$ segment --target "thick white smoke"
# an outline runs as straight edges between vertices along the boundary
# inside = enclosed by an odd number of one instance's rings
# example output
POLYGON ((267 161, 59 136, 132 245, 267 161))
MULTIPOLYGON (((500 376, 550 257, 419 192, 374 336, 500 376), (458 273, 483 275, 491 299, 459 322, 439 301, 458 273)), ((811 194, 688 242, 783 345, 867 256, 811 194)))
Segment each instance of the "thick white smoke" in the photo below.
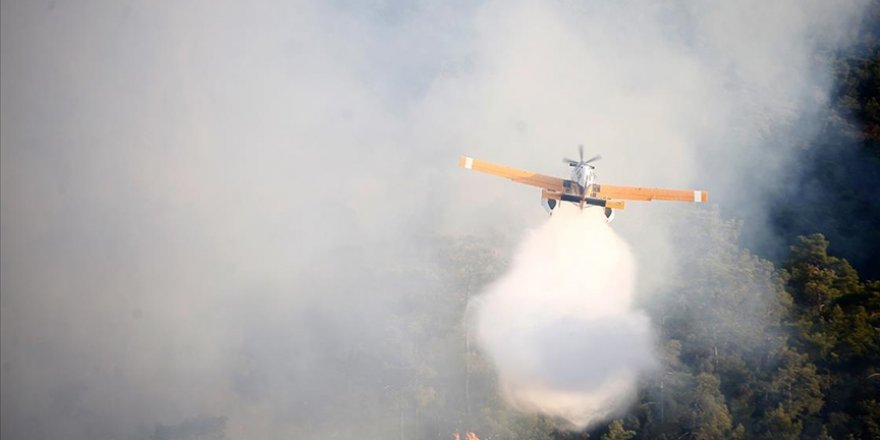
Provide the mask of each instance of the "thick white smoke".
MULTIPOLYGON (((454 159, 463 154, 554 175, 564 169, 558 160, 583 142, 590 154, 604 154, 599 183, 706 189, 721 206, 764 211, 760 198, 782 175, 812 119, 797 116, 824 106, 829 73, 813 53, 833 49, 853 27, 865 0, 543 2, 490 0, 473 2, 280 0, 167 2, 98 0, 90 2, 2 0, 0 4, 0 192, 0 257, 1 437, 57 439, 148 438, 154 424, 174 425, 197 415, 228 416, 230 438, 433 438, 431 426, 449 427, 458 414, 460 340, 442 344, 454 326, 436 323, 437 310, 459 309, 453 295, 427 293, 440 276, 431 256, 442 236, 515 234, 521 224, 543 221, 536 190, 456 168, 454 159), (422 389, 427 370, 442 374, 422 389)), ((561 211, 524 246, 515 270, 480 300, 484 345, 498 365, 511 401, 583 424, 625 401, 635 372, 649 364, 644 318, 626 311, 632 291, 629 254, 588 209, 578 218, 561 211), (630 365, 618 393, 599 389, 618 365, 630 365), (612 325, 619 332, 590 338, 612 325), (591 412, 607 396, 618 400, 591 412), (535 278, 534 289, 518 286, 535 278)), ((613 225, 631 244, 640 265, 637 293, 649 295, 692 247, 672 242, 661 204, 631 204, 613 225)))
POLYGON ((606 224, 601 209, 593 208, 582 211, 572 206, 560 206, 549 220, 529 236, 519 248, 510 270, 474 301, 477 341, 496 365, 504 396, 518 409, 562 417, 579 429, 606 419, 625 408, 635 397, 637 376, 655 364, 652 349, 652 337, 647 315, 633 308, 635 267, 633 257, 626 243, 606 224))

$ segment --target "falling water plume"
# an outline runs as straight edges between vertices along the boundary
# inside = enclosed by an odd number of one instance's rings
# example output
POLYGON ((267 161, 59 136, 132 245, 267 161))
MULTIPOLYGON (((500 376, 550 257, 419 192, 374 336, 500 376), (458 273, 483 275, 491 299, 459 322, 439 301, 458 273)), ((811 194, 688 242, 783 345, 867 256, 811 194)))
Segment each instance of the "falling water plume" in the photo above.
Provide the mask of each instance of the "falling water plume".
POLYGON ((567 419, 574 428, 582 429, 620 413, 635 398, 637 377, 655 365, 652 347, 653 339, 647 316, 633 306, 635 267, 632 255, 627 245, 606 222, 601 209, 589 208, 582 211, 572 206, 561 206, 548 221, 528 236, 519 247, 510 270, 473 301, 476 341, 497 367, 502 393, 509 403, 521 411, 540 413, 567 419))

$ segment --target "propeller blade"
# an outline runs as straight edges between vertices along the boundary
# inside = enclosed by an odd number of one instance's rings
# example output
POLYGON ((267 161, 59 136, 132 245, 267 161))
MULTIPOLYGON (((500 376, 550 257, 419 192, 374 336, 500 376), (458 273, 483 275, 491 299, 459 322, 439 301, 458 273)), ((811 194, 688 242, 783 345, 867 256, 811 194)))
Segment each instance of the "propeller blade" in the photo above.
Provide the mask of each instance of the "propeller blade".
POLYGON ((567 158, 564 157, 562 160, 564 161, 562 162, 568 163, 568 164, 573 166, 578 164, 580 162, 567 158))
POLYGON ((592 162, 600 160, 602 157, 601 155, 597 155, 593 157, 584 162, 584 163, 588 164, 592 162))
POLYGON ((579 144, 578 147, 579 152, 580 162, 583 163, 584 153, 584 149, 583 144, 579 144))

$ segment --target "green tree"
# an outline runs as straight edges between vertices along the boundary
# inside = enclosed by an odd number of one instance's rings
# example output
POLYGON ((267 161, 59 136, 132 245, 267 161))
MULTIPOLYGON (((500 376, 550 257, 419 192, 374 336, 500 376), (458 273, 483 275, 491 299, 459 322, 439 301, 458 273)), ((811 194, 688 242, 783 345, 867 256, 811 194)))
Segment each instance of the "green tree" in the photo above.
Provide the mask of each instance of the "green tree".
MULTIPOLYGON (((790 319, 794 333, 793 346, 809 358, 797 362, 805 365, 809 362, 815 364, 814 375, 807 367, 783 369, 776 391, 786 386, 784 382, 800 380, 802 385, 791 387, 798 392, 816 394, 814 381, 809 376, 817 376, 826 402, 819 412, 813 411, 815 403, 806 408, 783 404, 784 409, 804 421, 804 435, 817 436, 826 431, 835 437, 867 437, 876 432, 876 403, 880 390, 878 367, 880 360, 880 292, 876 282, 863 283, 846 260, 828 255, 829 243, 820 233, 801 238, 791 249, 791 257, 785 266, 787 273, 787 288, 795 300, 796 306, 790 319)), ((803 401, 810 401, 805 395, 803 401)))
POLYGON ((798 243, 791 247, 791 256, 786 268, 789 274, 787 283, 796 305, 803 308, 805 312, 820 313, 834 300, 843 295, 857 292, 860 288, 857 273, 845 260, 827 255, 829 243, 822 234, 814 234, 809 236, 798 238, 798 243))
POLYGON ((601 440, 627 440, 631 439, 636 436, 636 432, 631 430, 625 430, 622 420, 618 419, 613 421, 612 421, 608 428, 608 432, 601 436, 601 440))
POLYGON ((681 229, 675 231, 674 240, 679 243, 681 276, 672 282, 672 288, 647 305, 652 317, 659 324, 666 349, 661 351, 665 372, 648 386, 645 405, 640 410, 646 438, 675 438, 688 432, 692 435, 737 437, 756 430, 754 426, 763 415, 762 405, 763 393, 774 373, 775 358, 785 345, 787 335, 781 325, 791 306, 791 298, 784 289, 782 280, 772 263, 755 256, 737 246, 741 223, 723 219, 717 209, 681 212, 681 229))
POLYGON ((696 378, 696 387, 690 406, 692 414, 691 427, 694 438, 701 439, 729 438, 732 430, 732 421, 727 407, 724 401, 724 397, 719 389, 720 381, 717 376, 706 373, 701 373, 696 378))

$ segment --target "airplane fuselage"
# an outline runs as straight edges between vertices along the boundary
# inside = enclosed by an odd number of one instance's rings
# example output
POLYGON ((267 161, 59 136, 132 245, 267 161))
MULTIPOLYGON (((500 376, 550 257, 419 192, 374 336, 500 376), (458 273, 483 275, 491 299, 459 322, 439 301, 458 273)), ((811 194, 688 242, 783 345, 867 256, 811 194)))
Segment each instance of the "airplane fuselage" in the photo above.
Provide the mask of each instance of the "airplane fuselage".
POLYGON ((592 167, 587 164, 583 164, 574 167, 572 171, 571 178, 572 181, 578 184, 578 195, 583 195, 585 189, 594 183, 595 177, 595 173, 592 167))

